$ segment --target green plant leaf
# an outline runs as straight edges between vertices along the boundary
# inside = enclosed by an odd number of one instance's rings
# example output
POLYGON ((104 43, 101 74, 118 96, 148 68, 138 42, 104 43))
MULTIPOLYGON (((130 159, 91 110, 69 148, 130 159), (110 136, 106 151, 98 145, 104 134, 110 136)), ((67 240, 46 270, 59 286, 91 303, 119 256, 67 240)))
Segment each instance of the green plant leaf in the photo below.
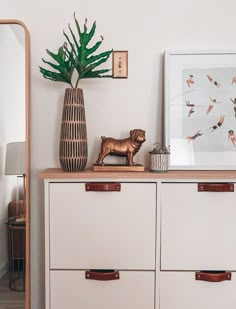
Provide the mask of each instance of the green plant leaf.
POLYGON ((108 51, 107 51, 94 56, 90 56, 89 58, 86 58, 86 67, 89 63, 90 64, 103 58, 105 58, 105 62, 107 60, 112 52, 112 50, 108 51))
POLYGON ((88 56, 96 51, 102 43, 103 40, 101 40, 97 42, 93 47, 89 48, 86 49, 86 57, 88 57, 88 56))
POLYGON ((70 32, 75 45, 74 46, 70 39, 68 35, 64 32, 64 34, 67 40, 71 47, 71 48, 75 55, 76 55, 76 51, 77 48, 77 53, 80 54, 80 46, 78 42, 77 41, 76 37, 73 32, 70 26, 70 24, 68 27, 70 32), (76 49, 74 48, 76 47, 76 49))
POLYGON ((73 50, 69 50, 66 43, 64 43, 64 48, 65 54, 68 59, 68 61, 69 61, 73 64, 75 64, 75 60, 73 56, 73 50))
POLYGON ((79 37, 81 36, 81 32, 79 24, 76 18, 75 13, 74 13, 73 17, 74 15, 74 19, 76 26, 79 37))
MULTIPOLYGON (((70 46, 72 54, 74 54, 72 53, 76 54, 75 46, 74 45, 71 41, 67 34, 63 31, 63 33, 66 39, 70 46)), ((67 44, 64 43, 64 47, 67 52, 68 52, 69 48, 68 50, 67 44)), ((79 49, 79 46, 78 47, 79 49)))
MULTIPOLYGON (((75 22, 79 39, 77 39, 75 34, 70 26, 69 29, 70 33, 73 43, 67 34, 65 36, 67 40, 71 47, 73 53, 76 58, 75 63, 75 67, 78 73, 78 80, 80 79, 87 78, 91 77, 92 78, 96 77, 96 74, 92 73, 95 68, 101 64, 107 61, 111 54, 113 50, 106 51, 97 55, 93 55, 95 51, 99 48, 103 40, 103 37, 90 48, 87 47, 87 46, 93 37, 95 33, 96 29, 96 20, 93 24, 89 32, 87 26, 87 19, 85 19, 84 27, 84 31, 82 33, 77 19, 75 15, 74 16, 75 22)), ((102 70, 97 77, 102 77, 102 70)), ((107 73, 111 69, 106 69, 105 69, 107 73)), ((113 76, 108 76, 111 77, 113 76)))
POLYGON ((48 70, 40 66, 40 71, 45 78, 55 81, 65 82, 72 86, 72 76, 75 69, 78 73, 78 77, 75 86, 77 87, 79 80, 85 78, 106 78, 113 76, 105 74, 111 70, 106 68, 94 70, 100 65, 106 62, 113 51, 111 50, 96 54, 94 54, 101 45, 103 41, 103 36, 89 48, 87 47, 96 33, 96 22, 95 20, 89 30, 87 26, 87 20, 86 18, 82 29, 74 13, 74 19, 76 31, 71 28, 70 23, 68 26, 68 34, 64 30, 63 32, 66 42, 59 48, 57 53, 53 53, 47 49, 46 52, 56 63, 42 59, 44 63, 55 71, 48 70))
POLYGON ((87 73, 88 71, 92 71, 92 70, 101 64, 107 61, 107 60, 110 55, 109 53, 106 57, 105 57, 100 58, 99 56, 99 60, 94 63, 93 63, 86 67, 86 68, 85 72, 87 73))
POLYGON ((99 78, 110 78, 113 76, 111 75, 104 75, 104 73, 106 73, 112 70, 108 69, 102 69, 100 70, 99 70, 88 72, 88 74, 85 73, 83 78, 94 78, 98 77, 99 78))
POLYGON ((85 18, 84 29, 84 34, 88 33, 87 32, 87 24, 86 26, 87 22, 87 18, 85 18))
POLYGON ((94 35, 95 34, 96 26, 96 21, 95 21, 92 26, 91 30, 90 31, 86 36, 84 44, 85 44, 86 47, 94 35))
POLYGON ((61 64, 65 61, 65 55, 63 50, 63 46, 58 49, 58 54, 55 54, 51 52, 47 49, 46 51, 49 55, 50 56, 56 61, 61 64))
POLYGON ((66 77, 62 75, 62 74, 50 71, 45 69, 41 67, 40 68, 40 72, 43 74, 44 78, 49 79, 53 81, 56 81, 68 83, 70 84, 70 79, 64 78, 66 77))
POLYGON ((49 56, 50 56, 54 59, 56 63, 55 64, 46 60, 42 59, 43 62, 51 67, 58 72, 51 71, 40 67, 40 71, 43 75, 44 78, 49 79, 54 81, 58 81, 67 83, 71 85, 71 80, 74 69, 74 66, 71 65, 71 61, 69 57, 66 55, 69 55, 67 51, 66 53, 65 46, 63 46, 58 49, 58 53, 56 54, 47 50, 46 50, 49 56))

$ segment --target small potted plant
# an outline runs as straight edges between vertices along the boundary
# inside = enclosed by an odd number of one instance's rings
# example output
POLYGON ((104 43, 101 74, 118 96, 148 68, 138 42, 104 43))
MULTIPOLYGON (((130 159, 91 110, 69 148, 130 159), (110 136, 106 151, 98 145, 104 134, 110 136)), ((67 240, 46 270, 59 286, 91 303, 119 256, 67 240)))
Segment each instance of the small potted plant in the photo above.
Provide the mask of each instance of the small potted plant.
POLYGON ((166 172, 168 171, 169 159, 170 150, 170 146, 165 146, 158 142, 154 143, 154 148, 149 152, 150 154, 150 171, 153 172, 166 172))

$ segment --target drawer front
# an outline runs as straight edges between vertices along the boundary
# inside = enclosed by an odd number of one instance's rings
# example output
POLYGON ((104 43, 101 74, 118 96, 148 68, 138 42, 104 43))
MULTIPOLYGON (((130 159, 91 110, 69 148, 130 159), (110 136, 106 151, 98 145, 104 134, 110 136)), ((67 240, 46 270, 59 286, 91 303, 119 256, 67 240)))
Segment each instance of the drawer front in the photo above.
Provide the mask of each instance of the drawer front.
POLYGON ((64 308, 76 309, 80 308, 87 309, 95 308, 93 309, 128 309, 132 308, 139 309, 154 309, 154 271, 144 271, 123 271, 119 272, 119 280, 109 280, 103 281, 86 279, 85 275, 85 271, 50 271, 50 306, 47 308, 54 309, 66 309, 64 308))
POLYGON ((233 273, 230 281, 213 282, 205 281, 195 280, 195 272, 166 272, 162 271, 160 275, 160 308, 163 309, 221 309, 236 309, 236 274, 233 273))
MULTIPOLYGON (((179 183, 171 184, 166 183, 162 184, 161 195, 161 227, 161 270, 168 270, 236 270, 236 192, 212 192, 208 191, 198 192, 198 183, 179 183)), ((209 190, 209 185, 205 187, 209 190)))
POLYGON ((104 268, 119 269, 140 269, 151 270, 155 269, 155 235, 156 213, 156 184, 152 183, 121 183, 121 191, 85 191, 85 183, 50 183, 50 269, 100 269, 104 268))

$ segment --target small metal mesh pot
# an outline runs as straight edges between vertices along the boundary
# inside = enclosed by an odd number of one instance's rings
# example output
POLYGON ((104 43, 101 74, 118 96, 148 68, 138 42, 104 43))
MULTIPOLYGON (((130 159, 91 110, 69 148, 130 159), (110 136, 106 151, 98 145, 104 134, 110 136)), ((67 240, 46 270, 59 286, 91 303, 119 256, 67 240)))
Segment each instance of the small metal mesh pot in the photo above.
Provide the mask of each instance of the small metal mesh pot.
POLYGON ((150 171, 153 172, 166 172, 168 171, 169 159, 169 154, 154 154, 150 153, 150 171))

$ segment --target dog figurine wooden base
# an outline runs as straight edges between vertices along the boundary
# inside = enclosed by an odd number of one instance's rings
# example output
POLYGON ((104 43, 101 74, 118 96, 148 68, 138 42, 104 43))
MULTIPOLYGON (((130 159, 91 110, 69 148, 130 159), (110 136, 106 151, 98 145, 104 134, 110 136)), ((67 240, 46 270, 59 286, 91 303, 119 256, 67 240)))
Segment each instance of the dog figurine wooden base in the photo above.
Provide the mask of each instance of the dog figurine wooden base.
POLYGON ((138 152, 146 138, 145 137, 145 131, 141 129, 135 129, 130 131, 130 135, 128 138, 122 139, 116 139, 109 137, 102 136, 101 152, 99 154, 98 158, 96 162, 97 165, 104 165, 104 161, 103 163, 104 158, 108 155, 112 155, 122 157, 126 157, 126 165, 129 166, 133 166, 136 164, 133 160, 134 155, 138 152))

